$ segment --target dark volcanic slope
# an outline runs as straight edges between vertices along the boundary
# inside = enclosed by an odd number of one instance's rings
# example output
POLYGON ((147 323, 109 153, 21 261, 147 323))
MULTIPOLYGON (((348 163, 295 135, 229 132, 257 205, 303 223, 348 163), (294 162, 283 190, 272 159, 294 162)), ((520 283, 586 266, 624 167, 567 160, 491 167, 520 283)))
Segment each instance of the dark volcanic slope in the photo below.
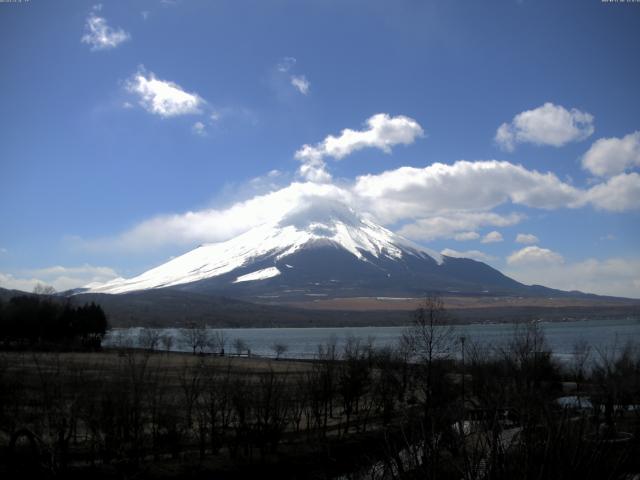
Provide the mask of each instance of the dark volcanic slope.
POLYGON ((251 299, 262 298, 277 298, 284 301, 316 297, 379 296, 423 296, 429 294, 445 295, 450 294, 483 295, 560 296, 567 295, 567 292, 541 287, 532 287, 519 283, 486 264, 469 259, 446 257, 441 265, 429 256, 407 255, 399 259, 380 256, 365 255, 365 261, 357 258, 349 252, 330 243, 325 243, 302 249, 278 259, 269 257, 223 275, 172 287, 184 291, 251 299), (281 272, 278 276, 257 281, 234 283, 236 277, 274 266, 281 272))

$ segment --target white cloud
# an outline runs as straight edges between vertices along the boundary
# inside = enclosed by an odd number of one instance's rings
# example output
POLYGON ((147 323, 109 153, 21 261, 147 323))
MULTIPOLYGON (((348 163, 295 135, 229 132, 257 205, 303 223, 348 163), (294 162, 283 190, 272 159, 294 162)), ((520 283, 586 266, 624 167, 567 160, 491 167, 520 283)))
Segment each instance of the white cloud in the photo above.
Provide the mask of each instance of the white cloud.
POLYGON ((464 241, 477 240, 480 236, 477 232, 473 231, 464 231, 466 232, 461 232, 454 235, 453 238, 457 241, 464 241))
POLYGON ((303 160, 311 158, 318 158, 331 157, 338 160, 356 151, 366 148, 377 148, 387 153, 391 153, 391 147, 400 144, 408 145, 412 143, 419 137, 424 135, 423 128, 414 120, 405 116, 398 116, 392 117, 388 114, 382 113, 371 116, 366 122, 367 129, 361 130, 344 129, 338 137, 330 135, 317 145, 313 146, 307 144, 296 152, 296 158, 303 160))
POLYGON ((331 174, 327 171, 325 161, 318 159, 310 159, 301 165, 298 172, 301 177, 308 181, 320 183, 326 183, 332 180, 331 174))
POLYGON ((466 211, 486 211, 508 202, 540 209, 577 208, 590 204, 597 209, 620 212, 640 209, 640 174, 634 172, 615 176, 586 190, 577 188, 560 180, 552 172, 542 173, 503 161, 472 161, 458 161, 451 165, 435 163, 423 168, 403 167, 378 174, 363 175, 357 178, 353 187, 354 192, 381 222, 390 224, 402 219, 438 216, 445 212, 466 211))
POLYGON ((610 176, 622 173, 626 170, 631 168, 640 166, 640 130, 620 138, 602 138, 596 141, 584 155, 582 158, 582 166, 593 174, 600 176, 610 176))
POLYGON ((414 120, 401 116, 392 118, 387 114, 377 114, 367 120, 368 130, 362 131, 356 131, 349 129, 344 129, 339 137, 330 135, 322 142, 314 146, 307 144, 303 145, 294 155, 302 163, 298 173, 304 179, 315 182, 329 182, 332 178, 326 168, 324 158, 328 156, 340 159, 354 151, 369 147, 379 148, 386 152, 390 152, 391 146, 400 143, 408 144, 413 142, 417 133, 413 134, 409 131, 417 128, 422 136, 422 129, 414 120))
POLYGON ((571 142, 583 140, 591 135, 594 131, 592 115, 574 108, 569 111, 561 106, 548 102, 540 107, 517 114, 510 123, 502 123, 496 133, 495 140, 502 149, 509 151, 513 151, 518 143, 529 143, 537 145, 547 145, 559 147, 571 142))
POLYGON ((148 19, 149 15, 150 12, 148 11, 141 11, 141 15, 143 19, 144 20, 146 21, 148 19))
POLYGON ((248 200, 238 202, 226 208, 191 211, 179 214, 160 215, 140 223, 133 228, 115 237, 82 242, 84 247, 91 250, 145 251, 167 245, 191 246, 200 243, 223 241, 238 235, 254 227, 269 221, 276 221, 305 202, 326 198, 352 205, 351 194, 346 190, 330 184, 322 184, 310 183, 293 183, 286 187, 264 194, 257 195, 248 200))
POLYGON ((404 167, 374 175, 366 175, 358 177, 353 188, 357 195, 368 200, 375 215, 384 222, 389 223, 405 218, 428 217, 449 211, 472 210, 488 210, 510 201, 515 204, 538 208, 549 209, 564 207, 576 207, 583 204, 583 192, 561 181, 552 173, 541 173, 507 162, 493 161, 458 161, 451 165, 436 163, 423 168, 404 167), (385 199, 378 203, 375 199, 385 199))
POLYGON ((291 81, 291 85, 295 87, 301 94, 306 95, 309 93, 310 83, 304 75, 292 75, 290 79, 291 81))
MULTIPOLYGON (((391 216, 391 221, 384 221, 376 215, 375 207, 390 201, 384 194, 376 197, 362 197, 349 185, 339 186, 329 183, 293 183, 282 188, 271 176, 260 183, 264 188, 248 191, 250 199, 236 202, 225 208, 209 209, 166 215, 160 215, 140 223, 133 228, 115 237, 85 242, 85 246, 98 249, 135 250, 145 250, 167 245, 193 245, 200 243, 226 240, 264 222, 273 220, 295 206, 304 198, 316 196, 328 196, 342 200, 360 212, 371 214, 374 220, 389 225, 398 220, 416 220, 401 229, 399 233, 416 240, 431 240, 437 238, 451 238, 462 232, 467 232, 467 238, 471 239, 475 230, 485 226, 502 227, 518 224, 525 216, 515 213, 503 215, 492 212, 464 211, 451 212, 434 210, 437 215, 421 219, 422 209, 409 209, 404 216, 391 216)), ((414 202, 420 203, 419 196, 414 202)), ((318 171, 322 175, 323 171, 320 167, 318 171)))
POLYGON ((483 243, 494 243, 501 242, 503 241, 503 237, 501 233, 497 231, 491 231, 485 235, 481 241, 483 243))
POLYGON ((20 272, 16 275, 0 272, 0 287, 10 289, 14 289, 31 292, 36 285, 40 284, 53 286, 57 291, 62 291, 83 286, 92 283, 103 283, 114 279, 118 277, 117 273, 112 269, 108 267, 98 267, 87 264, 77 267, 71 267, 55 266, 46 268, 27 270, 20 272))
MULTIPOLYGON (((428 241, 440 238, 456 238, 462 232, 470 233, 469 231, 485 226, 498 226, 503 227, 513 225, 518 223, 525 217, 521 214, 513 213, 506 215, 502 215, 491 212, 454 212, 441 214, 442 215, 419 219, 414 222, 404 226, 400 229, 399 233, 404 236, 416 240, 428 241)), ((474 239, 480 236, 479 235, 472 235, 467 239, 474 239)))
POLYGON ((629 174, 621 174, 607 180, 607 182, 593 186, 585 194, 585 201, 590 203, 598 209, 619 212, 634 210, 640 209, 640 174, 634 172, 629 174))
MULTIPOLYGON (((561 182, 551 173, 543 174, 504 162, 457 162, 452 165, 436 164, 423 168, 404 167, 377 175, 360 176, 352 183, 333 184, 323 160, 315 160, 301 166, 302 173, 314 181, 285 186, 270 179, 261 183, 265 188, 249 191, 250 200, 239 201, 225 208, 200 210, 154 217, 115 237, 85 242, 89 248, 125 250, 147 250, 168 245, 192 246, 198 243, 226 240, 264 222, 272 220, 309 196, 330 196, 341 200, 379 223, 392 227, 400 222, 407 222, 397 232, 416 241, 428 241, 440 238, 474 239, 476 230, 487 227, 505 227, 517 224, 526 217, 520 213, 499 214, 489 210, 509 201, 537 208, 579 207, 590 203, 604 209, 617 210, 636 208, 640 205, 640 175, 632 174, 614 178, 605 184, 596 186, 587 191, 577 189, 561 182)), ((537 252, 528 249, 528 255, 537 252)))
POLYGON ((207 136, 206 128, 203 122, 198 121, 193 124, 192 128, 192 132, 197 135, 200 136, 207 136))
POLYGON ((307 144, 303 145, 295 154, 295 158, 302 162, 299 172, 303 178, 313 181, 328 181, 331 176, 327 173, 324 158, 329 157, 339 160, 356 151, 366 148, 376 148, 390 154, 392 146, 400 144, 409 145, 425 133, 415 120, 405 116, 392 117, 388 114, 380 113, 371 117, 366 121, 367 129, 358 131, 350 129, 344 129, 338 137, 330 135, 314 146, 307 144))
POLYGON ((560 254, 548 249, 535 246, 527 246, 515 252, 508 257, 506 262, 510 265, 523 265, 532 264, 536 265, 545 264, 545 265, 552 264, 559 264, 564 262, 563 258, 560 254))
POLYGON ((304 74, 293 74, 292 72, 297 62, 297 59, 293 57, 283 57, 276 65, 276 69, 278 73, 276 73, 276 87, 279 91, 283 86, 282 81, 288 77, 288 83, 296 89, 301 94, 306 95, 309 93, 310 83, 304 74))
POLYGON ((126 83, 126 89, 139 97, 139 104, 150 113, 159 115, 166 118, 180 115, 200 113, 200 108, 206 103, 203 99, 195 93, 189 93, 173 82, 157 79, 153 73, 147 74, 142 68, 126 83))
POLYGON ((101 10, 101 5, 96 5, 86 20, 85 25, 85 34, 82 36, 81 41, 91 46, 91 50, 104 50, 114 48, 126 41, 130 39, 130 34, 121 29, 115 29, 109 26, 105 18, 97 15, 97 12, 101 10))
POLYGON ((453 249, 447 248, 439 252, 443 255, 451 257, 460 258, 467 258, 483 262, 491 261, 495 257, 490 256, 483 252, 477 250, 459 251, 453 249))
POLYGON ((532 234, 528 234, 518 233, 515 240, 517 243, 526 244, 535 244, 539 242, 539 241, 538 237, 532 234))
POLYGON ((634 298, 640 298, 640 259, 636 258, 613 258, 603 259, 589 259, 575 263, 563 264, 525 265, 509 268, 503 273, 526 284, 540 284, 551 287, 566 290, 576 290, 603 295, 624 296, 634 298))

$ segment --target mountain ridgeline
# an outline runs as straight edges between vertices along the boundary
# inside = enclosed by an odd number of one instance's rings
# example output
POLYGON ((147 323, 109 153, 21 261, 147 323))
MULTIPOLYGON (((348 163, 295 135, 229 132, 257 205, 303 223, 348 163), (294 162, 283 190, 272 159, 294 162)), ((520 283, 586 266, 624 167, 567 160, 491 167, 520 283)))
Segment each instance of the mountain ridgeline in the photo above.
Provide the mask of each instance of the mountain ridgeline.
POLYGON ((203 294, 213 294, 246 299, 277 299, 285 301, 319 298, 385 296, 419 297, 427 293, 445 295, 476 295, 563 296, 566 292, 521 284, 484 263, 469 259, 448 257, 418 245, 358 215, 348 207, 337 202, 322 201, 309 203, 284 215, 280 220, 259 226, 226 242, 204 245, 131 279, 117 279, 105 284, 89 286, 80 292, 117 294, 163 288, 169 288, 203 294))

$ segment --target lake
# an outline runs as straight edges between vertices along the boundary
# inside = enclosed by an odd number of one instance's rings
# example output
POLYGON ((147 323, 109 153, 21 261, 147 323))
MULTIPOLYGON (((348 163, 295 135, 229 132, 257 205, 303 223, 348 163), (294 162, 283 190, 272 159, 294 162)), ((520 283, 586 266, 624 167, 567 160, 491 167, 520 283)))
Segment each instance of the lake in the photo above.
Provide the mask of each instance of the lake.
MULTIPOLYGON (((352 336, 364 342, 372 342, 375 347, 394 346, 408 327, 333 327, 331 328, 257 328, 211 329, 213 332, 220 331, 224 333, 227 342, 226 349, 229 353, 233 350, 232 343, 236 338, 244 341, 253 355, 268 356, 275 356, 272 346, 277 342, 286 345, 287 351, 283 356, 291 358, 315 358, 319 344, 325 344, 333 339, 337 344, 339 352, 347 339, 352 336)), ((594 349, 605 350, 621 349, 628 341, 640 342, 640 318, 628 318, 624 319, 595 319, 559 322, 540 322, 548 344, 556 356, 562 359, 570 358, 576 342, 585 341, 594 349)), ((503 346, 511 340, 518 326, 514 324, 472 324, 455 326, 453 335, 457 338, 464 336, 468 342, 476 342, 482 346, 503 346)), ((120 345, 138 345, 141 328, 114 329, 108 333, 103 343, 105 347, 116 347, 120 345)), ((178 351, 190 351, 190 347, 181 342, 182 337, 180 329, 161 329, 161 335, 171 335, 174 339, 171 350, 178 351)))

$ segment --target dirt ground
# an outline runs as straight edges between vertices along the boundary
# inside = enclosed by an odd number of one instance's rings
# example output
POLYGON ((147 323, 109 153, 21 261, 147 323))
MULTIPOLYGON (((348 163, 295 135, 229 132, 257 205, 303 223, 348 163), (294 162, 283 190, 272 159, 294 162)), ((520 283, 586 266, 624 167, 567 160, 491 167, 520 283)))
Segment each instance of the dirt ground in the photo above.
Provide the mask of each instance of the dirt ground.
MULTIPOLYGON (((513 307, 551 307, 555 308, 568 307, 588 307, 592 306, 601 307, 629 305, 634 302, 623 299, 581 298, 538 298, 516 297, 490 297, 446 296, 442 298, 446 309, 467 309, 513 307)), ((313 310, 360 311, 382 310, 387 311, 413 311, 425 300, 421 298, 364 297, 317 299, 310 301, 292 302, 287 305, 313 310)))
MULTIPOLYGON (((125 351, 116 349, 110 349, 100 352, 57 352, 53 353, 37 352, 0 352, 0 361, 4 363, 5 367, 16 372, 23 371, 26 376, 32 375, 39 371, 50 371, 57 370, 60 365, 66 370, 72 370, 76 368, 87 374, 93 369, 100 371, 108 371, 110 367, 115 367, 128 359, 130 353, 141 359, 146 353, 142 350, 125 351)), ((293 360, 283 359, 278 360, 258 357, 249 357, 206 355, 194 355, 182 352, 156 352, 148 356, 147 366, 152 369, 160 367, 166 371, 178 372, 190 367, 194 367, 206 360, 207 366, 229 368, 232 372, 246 374, 258 374, 272 371, 276 373, 287 374, 303 373, 311 368, 311 363, 293 360)))

